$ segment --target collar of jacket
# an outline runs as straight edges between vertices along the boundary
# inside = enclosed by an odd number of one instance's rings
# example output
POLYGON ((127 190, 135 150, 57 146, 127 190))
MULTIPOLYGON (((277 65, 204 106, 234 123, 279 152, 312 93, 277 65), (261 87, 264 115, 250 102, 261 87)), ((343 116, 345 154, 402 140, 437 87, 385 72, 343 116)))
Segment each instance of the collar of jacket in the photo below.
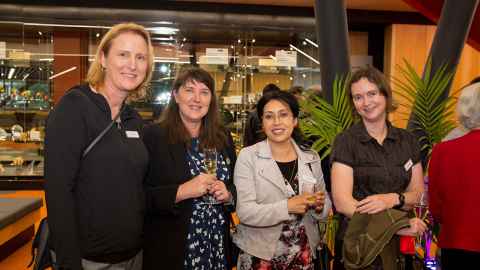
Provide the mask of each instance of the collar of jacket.
MULTIPOLYGON (((362 143, 367 143, 365 142, 376 140, 371 136, 369 135, 363 122, 364 121, 359 121, 359 122, 353 125, 352 127, 352 131, 359 139, 362 143)), ((387 120, 386 122, 387 128, 387 132, 386 139, 394 140, 398 140, 399 138, 398 130, 387 120)))
MULTIPOLYGON (((298 162, 301 163, 311 163, 315 162, 320 161, 319 157, 309 150, 305 151, 301 149, 300 148, 292 138, 290 140, 296 152, 298 158, 298 162)), ((255 152, 258 157, 268 159, 273 159, 271 149, 267 139, 264 140, 256 144, 256 148, 255 152)))
MULTIPOLYGON (((376 257, 382 253, 382 260, 387 259, 382 252, 385 247, 391 240, 398 230, 409 226, 409 219, 406 212, 394 209, 388 209, 376 214, 365 214, 355 213, 350 220, 345 235, 342 253, 344 262, 346 269, 362 269, 372 264, 376 257)), ((392 253, 389 259, 396 259, 392 253)))
MULTIPOLYGON (((87 84, 83 84, 79 85, 80 90, 102 111, 109 117, 111 117, 111 113, 110 108, 106 99, 104 96, 98 93, 93 92, 89 85, 87 84)), ((120 117, 123 121, 130 120, 128 119, 134 118, 134 114, 133 110, 128 104, 124 103, 123 106, 126 106, 125 107, 120 117)))

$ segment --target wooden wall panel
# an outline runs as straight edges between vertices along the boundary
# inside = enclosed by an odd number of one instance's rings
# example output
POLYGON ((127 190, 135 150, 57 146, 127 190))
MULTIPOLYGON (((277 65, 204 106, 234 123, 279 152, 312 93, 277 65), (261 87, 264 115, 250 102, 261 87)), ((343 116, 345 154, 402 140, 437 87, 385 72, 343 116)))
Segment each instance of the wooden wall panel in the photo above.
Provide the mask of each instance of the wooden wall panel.
POLYGON ((84 56, 88 54, 88 37, 85 32, 75 31, 65 32, 67 31, 55 31, 53 35, 54 40, 53 44, 54 56, 54 60, 53 65, 55 74, 66 70, 73 67, 76 67, 76 69, 61 76, 57 77, 52 80, 53 86, 53 99, 56 104, 67 90, 83 81, 86 76, 88 64, 88 56, 84 56))
MULTIPOLYGON (((397 66, 400 65, 404 66, 403 59, 407 61, 414 67, 416 71, 422 74, 430 49, 435 33, 436 27, 423 25, 392 25, 386 29, 385 40, 385 74, 389 77, 401 78, 397 66)), ((463 50, 452 86, 452 93, 469 82, 473 78, 480 75, 480 53, 467 44, 463 50)), ((390 119, 397 127, 406 127, 408 119, 410 113, 410 109, 400 105, 398 109, 394 113, 390 114, 390 119)), ((394 99, 399 105, 405 102, 398 94, 395 94, 396 88, 392 85, 394 92, 394 99)))
POLYGON ((368 32, 350 32, 349 34, 350 50, 350 55, 368 55, 368 32))

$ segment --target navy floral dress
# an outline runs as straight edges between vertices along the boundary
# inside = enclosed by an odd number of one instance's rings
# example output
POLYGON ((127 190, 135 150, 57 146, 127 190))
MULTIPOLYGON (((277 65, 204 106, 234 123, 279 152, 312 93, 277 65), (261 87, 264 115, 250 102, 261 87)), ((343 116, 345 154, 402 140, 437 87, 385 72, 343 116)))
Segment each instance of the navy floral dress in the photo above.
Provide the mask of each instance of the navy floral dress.
MULTIPOLYGON (((184 264, 184 269, 189 270, 222 270, 227 269, 227 262, 225 254, 224 240, 227 218, 224 213, 223 204, 205 204, 201 198, 194 198, 187 239, 186 254, 184 264)), ((204 154, 199 151, 199 140, 195 137, 191 143, 191 147, 187 156, 188 163, 192 177, 206 171, 204 160, 204 154)), ((217 179, 225 182, 229 179, 228 160, 218 151, 217 160, 217 179)))

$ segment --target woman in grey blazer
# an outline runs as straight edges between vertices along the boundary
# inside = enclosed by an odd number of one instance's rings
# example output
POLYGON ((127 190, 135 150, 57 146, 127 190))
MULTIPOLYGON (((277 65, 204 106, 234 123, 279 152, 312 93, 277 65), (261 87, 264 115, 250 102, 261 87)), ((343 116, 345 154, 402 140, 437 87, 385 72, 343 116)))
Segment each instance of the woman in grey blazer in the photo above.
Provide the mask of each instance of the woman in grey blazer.
POLYGON ((331 202, 324 190, 324 183, 320 160, 317 153, 303 148, 299 144, 301 136, 298 126, 299 105, 294 96, 286 92, 278 91, 263 96, 257 104, 258 117, 262 120, 262 125, 267 139, 254 145, 242 149, 237 160, 234 173, 234 182, 237 189, 237 205, 236 209, 240 222, 233 240, 241 248, 237 268, 241 270, 252 269, 313 269, 313 263, 314 251, 320 241, 320 237, 317 224, 319 219, 325 219, 331 206, 331 202), (316 192, 310 187, 316 187, 316 192), (311 190, 306 190, 309 185, 311 190))

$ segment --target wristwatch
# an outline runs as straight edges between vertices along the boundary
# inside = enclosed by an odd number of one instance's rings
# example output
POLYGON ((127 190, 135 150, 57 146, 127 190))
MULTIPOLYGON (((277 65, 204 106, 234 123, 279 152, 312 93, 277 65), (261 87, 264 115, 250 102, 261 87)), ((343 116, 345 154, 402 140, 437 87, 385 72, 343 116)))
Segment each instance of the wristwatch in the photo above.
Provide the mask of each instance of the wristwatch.
POLYGON ((397 194, 399 197, 399 203, 393 207, 395 208, 393 209, 400 209, 404 206, 405 202, 405 197, 403 193, 398 192, 397 194))

